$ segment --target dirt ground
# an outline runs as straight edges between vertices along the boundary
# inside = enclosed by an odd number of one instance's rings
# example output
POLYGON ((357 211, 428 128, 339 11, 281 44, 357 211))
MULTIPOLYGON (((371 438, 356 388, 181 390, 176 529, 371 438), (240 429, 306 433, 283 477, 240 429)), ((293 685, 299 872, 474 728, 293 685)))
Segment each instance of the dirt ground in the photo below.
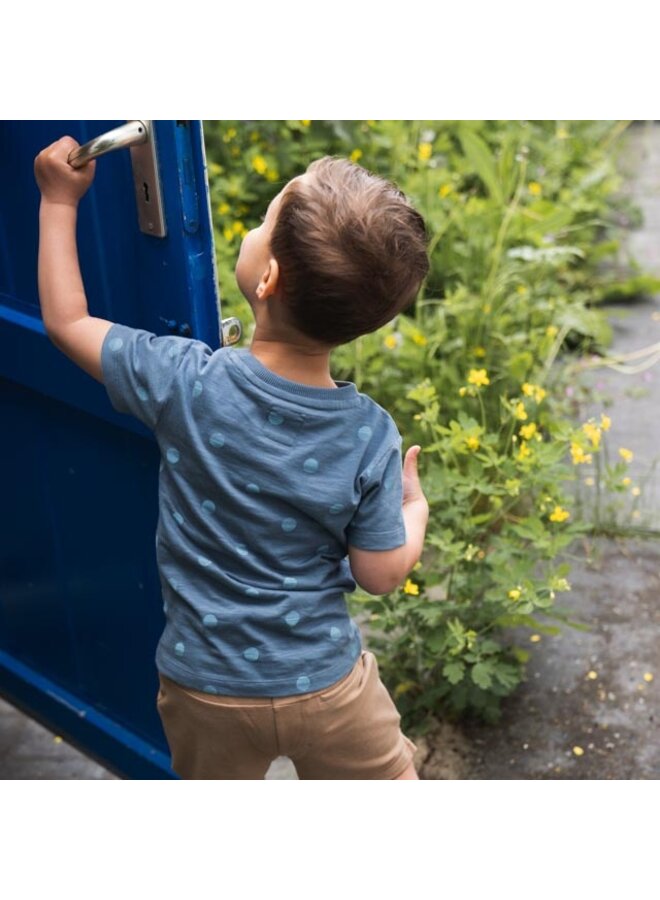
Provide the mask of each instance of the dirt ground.
POLYGON ((660 543, 599 538, 586 547, 573 548, 583 556, 571 572, 572 595, 562 595, 563 605, 569 605, 565 597, 573 595, 574 619, 592 625, 588 633, 563 626, 562 634, 542 637, 539 643, 529 644, 529 631, 510 630, 517 643, 528 643, 532 653, 527 669, 527 679, 503 705, 503 717, 496 725, 438 723, 437 730, 415 741, 418 746, 416 763, 422 779, 658 779, 660 773, 660 543))

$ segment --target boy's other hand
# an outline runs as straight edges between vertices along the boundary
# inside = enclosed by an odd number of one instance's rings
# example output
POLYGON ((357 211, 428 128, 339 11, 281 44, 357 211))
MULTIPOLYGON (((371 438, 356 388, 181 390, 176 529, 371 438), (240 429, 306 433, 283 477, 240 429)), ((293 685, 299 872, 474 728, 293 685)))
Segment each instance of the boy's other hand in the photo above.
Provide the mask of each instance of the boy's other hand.
POLYGON ((80 146, 71 136, 64 136, 41 151, 35 159, 34 166, 35 177, 43 199, 53 203, 59 203, 76 207, 94 179, 96 163, 95 159, 79 169, 72 168, 67 161, 69 154, 80 146))
POLYGON ((429 514, 429 506, 422 489, 418 474, 417 463, 418 456, 421 451, 420 445, 415 445, 406 452, 403 465, 403 507, 414 505, 419 510, 420 516, 423 512, 428 520, 429 514))

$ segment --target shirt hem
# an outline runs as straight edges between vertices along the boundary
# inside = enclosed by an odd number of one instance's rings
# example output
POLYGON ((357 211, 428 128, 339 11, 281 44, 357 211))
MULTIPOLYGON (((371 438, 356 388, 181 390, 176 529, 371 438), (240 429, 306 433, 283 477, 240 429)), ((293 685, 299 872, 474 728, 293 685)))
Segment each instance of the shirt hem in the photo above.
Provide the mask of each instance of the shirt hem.
POLYGON ((303 691, 291 691, 291 687, 295 682, 295 675, 280 679, 269 679, 265 681, 230 681, 219 679, 211 675, 196 677, 185 667, 167 657, 156 656, 156 666, 158 671, 184 687, 207 693, 213 697, 212 692, 204 691, 204 686, 211 685, 220 693, 229 696, 260 697, 282 697, 319 691, 331 686, 351 671, 362 653, 362 643, 359 641, 357 652, 352 658, 348 666, 344 663, 340 666, 335 666, 310 676, 310 687, 303 691), (266 693, 256 693, 255 688, 268 691, 266 693), (279 686, 288 690, 274 690, 279 686))

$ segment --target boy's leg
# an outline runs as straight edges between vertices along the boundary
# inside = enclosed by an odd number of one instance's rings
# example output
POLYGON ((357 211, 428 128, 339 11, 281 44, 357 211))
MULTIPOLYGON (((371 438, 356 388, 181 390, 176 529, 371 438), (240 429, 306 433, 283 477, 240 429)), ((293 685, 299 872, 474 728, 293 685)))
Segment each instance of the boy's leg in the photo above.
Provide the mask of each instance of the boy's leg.
POLYGON ((171 754, 172 770, 184 780, 260 780, 264 778, 272 760, 278 756, 277 740, 272 727, 273 719, 270 701, 263 699, 220 697, 191 690, 160 675, 160 688, 157 700, 157 707, 171 754))
MULTIPOLYGON (((287 753, 292 760, 301 779, 348 779, 419 780, 412 761, 417 746, 400 731, 400 716, 392 699, 379 677, 377 661, 373 653, 364 650, 351 673, 334 685, 315 693, 302 713, 306 720, 306 740, 287 753)), ((290 714, 291 708, 284 708, 277 713, 290 714)))

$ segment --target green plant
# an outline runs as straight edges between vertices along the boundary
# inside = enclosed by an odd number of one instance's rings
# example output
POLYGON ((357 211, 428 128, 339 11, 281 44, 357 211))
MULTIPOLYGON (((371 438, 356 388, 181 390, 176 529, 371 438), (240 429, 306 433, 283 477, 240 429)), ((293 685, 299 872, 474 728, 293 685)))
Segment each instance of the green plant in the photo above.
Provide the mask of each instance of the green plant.
MULTIPOLYGON (((557 593, 568 590, 569 565, 555 560, 577 537, 594 529, 568 490, 584 467, 603 453, 608 416, 577 425, 567 398, 567 372, 555 363, 561 354, 603 354, 612 336, 598 305, 606 299, 660 289, 660 281, 637 271, 628 276, 617 235, 632 213, 628 201, 619 196, 615 147, 628 122, 290 122, 205 124, 224 316, 238 315, 250 331, 251 314, 232 277, 239 239, 282 185, 320 155, 341 154, 396 182, 423 214, 430 230, 431 271, 413 307, 382 328, 332 352, 332 375, 352 381, 392 413, 407 445, 421 444, 420 476, 431 507, 425 552, 416 570, 398 591, 378 598, 358 591, 350 598, 351 609, 367 626, 384 681, 395 697, 406 729, 422 731, 434 715, 478 715, 495 722, 502 701, 522 680, 530 650, 506 643, 507 628, 523 625, 539 633, 558 633, 557 622, 585 628, 555 603, 557 593)), ((605 459, 603 486, 618 491, 624 477, 619 463, 610 468, 605 459)))

